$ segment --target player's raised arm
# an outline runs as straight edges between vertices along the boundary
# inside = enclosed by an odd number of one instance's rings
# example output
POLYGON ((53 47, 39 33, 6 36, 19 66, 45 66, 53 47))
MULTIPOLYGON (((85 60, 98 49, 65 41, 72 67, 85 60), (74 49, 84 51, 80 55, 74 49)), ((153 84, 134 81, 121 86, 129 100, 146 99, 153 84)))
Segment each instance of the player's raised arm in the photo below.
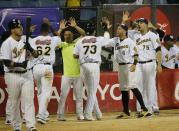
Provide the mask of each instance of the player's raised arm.
POLYGON ((103 37, 98 37, 98 41, 99 40, 102 45, 103 43, 103 46, 108 47, 114 47, 114 39, 110 39, 110 35, 109 31, 112 26, 109 19, 106 17, 102 17, 101 24, 102 28, 104 32, 104 33, 103 37))
POLYGON ((131 19, 130 14, 128 11, 123 11, 123 14, 121 24, 128 24, 126 23, 130 22, 131 19))
POLYGON ((84 30, 80 27, 78 26, 75 19, 74 18, 70 18, 69 23, 70 21, 70 26, 76 29, 78 32, 82 37, 86 35, 84 30))
POLYGON ((66 27, 66 25, 67 21, 64 19, 59 22, 60 23, 58 32, 58 36, 60 36, 62 32, 66 27))

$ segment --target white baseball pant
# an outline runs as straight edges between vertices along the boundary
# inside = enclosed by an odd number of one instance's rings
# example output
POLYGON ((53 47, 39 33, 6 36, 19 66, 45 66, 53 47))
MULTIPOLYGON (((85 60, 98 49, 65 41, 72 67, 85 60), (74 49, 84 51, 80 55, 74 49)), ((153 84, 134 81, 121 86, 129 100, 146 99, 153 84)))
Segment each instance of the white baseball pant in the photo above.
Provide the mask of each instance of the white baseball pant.
MULTIPOLYGON (((9 96, 8 94, 8 98, 6 104, 6 121, 11 121, 11 117, 12 105, 9 98, 9 96)), ((20 108, 21 106, 21 111, 23 119, 25 120, 25 115, 24 117, 25 112, 24 105, 25 103, 23 99, 22 98, 21 96, 21 104, 20 108)), ((8 87, 7 88, 7 93, 9 94, 8 87)))
POLYGON ((28 71, 25 73, 20 74, 18 73, 5 73, 5 81, 8 87, 9 97, 12 109, 11 114, 12 124, 14 129, 21 129, 21 123, 20 106, 20 102, 22 98, 26 103, 24 105, 24 113, 27 128, 34 127, 35 125, 35 119, 34 100, 34 83, 33 78, 32 71, 28 71))
MULTIPOLYGON (((128 64, 124 65, 119 65, 118 78, 120 82, 120 90, 123 91, 128 91, 128 90, 136 88, 137 83, 136 70, 135 72, 131 72, 130 70, 130 66, 133 64, 128 64)), ((138 67, 136 64, 136 69, 137 71, 138 67)))
POLYGON ((59 101, 57 114, 61 117, 64 117, 65 107, 65 105, 66 99, 69 93, 71 86, 72 85, 73 85, 73 89, 76 99, 76 111, 77 117, 83 116, 83 87, 82 82, 80 77, 72 77, 64 76, 63 74, 61 82, 61 90, 60 99, 59 101))
MULTIPOLYGON (((156 94, 157 93, 156 86, 153 86, 157 83, 155 82, 156 80, 156 65, 154 60, 153 62, 149 62, 144 64, 139 64, 139 69, 137 73, 138 75, 138 87, 140 91, 142 94, 144 101, 144 102, 150 113, 153 113, 153 109, 152 109, 154 104, 154 100, 156 101, 156 99, 154 99, 156 94)), ((137 111, 141 111, 140 106, 137 101, 137 111)))
POLYGON ((91 119, 92 118, 92 114, 93 108, 96 113, 101 113, 100 109, 99 108, 96 96, 97 88, 99 84, 100 76, 100 72, 99 63, 85 63, 81 65, 80 69, 82 78, 84 81, 85 85, 87 88, 88 95, 87 100, 87 101, 84 113, 84 117, 88 119, 91 119))
POLYGON ((49 112, 47 110, 48 104, 50 100, 50 98, 52 91, 52 85, 54 76, 53 69, 52 65, 44 64, 39 64, 35 65, 33 69, 33 73, 38 90, 38 97, 39 109, 37 117, 42 118, 40 119, 44 119, 48 118, 49 114, 49 112))

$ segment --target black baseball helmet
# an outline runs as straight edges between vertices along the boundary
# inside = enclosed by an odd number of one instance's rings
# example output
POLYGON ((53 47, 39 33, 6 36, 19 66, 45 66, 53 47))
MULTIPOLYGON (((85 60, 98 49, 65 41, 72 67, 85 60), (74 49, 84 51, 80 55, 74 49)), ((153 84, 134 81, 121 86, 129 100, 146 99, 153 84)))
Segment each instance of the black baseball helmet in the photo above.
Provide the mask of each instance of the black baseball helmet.
POLYGON ((125 30, 126 31, 128 31, 128 26, 124 24, 119 24, 118 26, 125 30))
POLYGON ((141 22, 142 23, 148 24, 148 20, 144 18, 140 18, 136 20, 137 23, 141 22))
POLYGON ((20 20, 18 19, 12 19, 8 24, 9 30, 16 28, 20 28, 22 25, 20 20))
POLYGON ((87 23, 86 28, 86 34, 88 35, 92 35, 96 29, 96 24, 94 23, 87 23))
POLYGON ((170 41, 172 42, 176 40, 175 39, 173 35, 168 35, 170 34, 166 35, 165 34, 164 40, 165 42, 170 41))

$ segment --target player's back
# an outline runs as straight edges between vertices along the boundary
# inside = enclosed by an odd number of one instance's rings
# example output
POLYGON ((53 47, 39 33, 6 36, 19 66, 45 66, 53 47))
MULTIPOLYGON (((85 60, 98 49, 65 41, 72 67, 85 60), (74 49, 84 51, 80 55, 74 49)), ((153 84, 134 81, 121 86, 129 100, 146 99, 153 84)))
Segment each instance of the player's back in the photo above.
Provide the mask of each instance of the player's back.
POLYGON ((101 50, 102 44, 100 39, 102 38, 100 37, 91 36, 87 36, 82 38, 77 42, 76 47, 79 53, 79 59, 81 64, 83 63, 98 62, 100 63, 101 61, 101 50))
POLYGON ((40 62, 45 63, 49 63, 53 64, 55 61, 55 49, 58 43, 61 42, 60 38, 56 37, 46 36, 36 36, 38 37, 34 38, 32 42, 33 42, 33 45, 34 43, 36 47, 39 55, 40 56, 36 59, 38 64, 40 62))

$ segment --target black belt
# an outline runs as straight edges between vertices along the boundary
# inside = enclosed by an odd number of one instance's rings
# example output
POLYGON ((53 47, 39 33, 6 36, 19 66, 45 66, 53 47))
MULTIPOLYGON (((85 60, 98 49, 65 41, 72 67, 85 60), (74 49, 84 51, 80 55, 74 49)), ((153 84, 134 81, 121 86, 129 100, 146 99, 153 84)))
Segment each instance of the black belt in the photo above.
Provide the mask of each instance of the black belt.
POLYGON ((138 63, 143 64, 149 63, 154 61, 152 60, 148 60, 150 61, 138 61, 138 63))
POLYGON ((6 73, 13 73, 22 74, 27 73, 25 72, 32 70, 30 69, 26 69, 28 70, 20 71, 10 71, 6 73))
POLYGON ((124 65, 131 64, 133 63, 119 63, 119 65, 124 65))
POLYGON ((94 61, 92 62, 85 62, 80 65, 87 63, 99 63, 99 61, 94 61))
POLYGON ((51 63, 43 63, 46 65, 51 65, 51 63))
POLYGON ((52 64, 50 63, 37 63, 39 64, 50 65, 52 64))

